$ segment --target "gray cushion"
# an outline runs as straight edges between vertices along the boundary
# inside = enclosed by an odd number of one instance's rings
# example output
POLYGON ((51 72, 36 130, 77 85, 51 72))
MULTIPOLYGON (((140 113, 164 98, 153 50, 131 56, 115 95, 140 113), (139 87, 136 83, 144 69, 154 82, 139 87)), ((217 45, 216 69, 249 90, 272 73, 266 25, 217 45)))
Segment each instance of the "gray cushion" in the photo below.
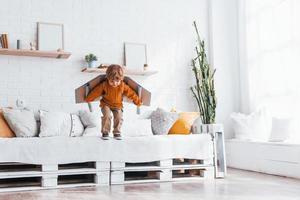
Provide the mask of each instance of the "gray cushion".
POLYGON ((167 135, 170 129, 175 122, 178 118, 178 114, 173 112, 167 112, 160 108, 157 108, 157 110, 153 111, 150 118, 151 118, 151 123, 152 131, 154 135, 167 135))
POLYGON ((100 126, 101 120, 101 113, 99 112, 93 112, 82 110, 78 112, 81 120, 83 124, 85 129, 84 130, 83 136, 100 136, 101 134, 101 124, 100 126))
POLYGON ((74 137, 82 136, 84 131, 84 127, 81 121, 79 116, 75 114, 71 114, 72 125, 71 136, 74 137))
POLYGON ((82 136, 84 128, 79 117, 75 114, 71 114, 60 112, 50 112, 40 110, 40 116, 41 124, 39 137, 64 136, 82 136))
POLYGON ((10 127, 14 132, 17 137, 33 137, 38 135, 38 126, 34 116, 34 114, 32 111, 16 109, 3 109, 4 118, 5 118, 8 123, 10 127))

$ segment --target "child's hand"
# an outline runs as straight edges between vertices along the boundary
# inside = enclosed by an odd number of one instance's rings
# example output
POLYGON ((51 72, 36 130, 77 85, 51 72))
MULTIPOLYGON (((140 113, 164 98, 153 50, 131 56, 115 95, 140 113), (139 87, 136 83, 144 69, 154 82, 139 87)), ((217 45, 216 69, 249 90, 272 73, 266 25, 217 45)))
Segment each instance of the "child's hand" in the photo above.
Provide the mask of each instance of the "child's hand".
POLYGON ((134 103, 137 107, 141 107, 142 105, 143 104, 141 100, 136 101, 138 102, 134 102, 134 103))

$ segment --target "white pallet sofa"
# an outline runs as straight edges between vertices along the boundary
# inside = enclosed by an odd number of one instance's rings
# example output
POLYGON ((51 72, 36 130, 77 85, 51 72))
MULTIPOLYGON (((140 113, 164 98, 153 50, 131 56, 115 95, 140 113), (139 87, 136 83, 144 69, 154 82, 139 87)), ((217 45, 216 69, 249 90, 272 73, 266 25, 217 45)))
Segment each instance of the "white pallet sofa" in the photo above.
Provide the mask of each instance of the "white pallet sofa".
POLYGON ((226 150, 227 164, 229 167, 247 170, 260 172, 270 174, 283 176, 295 178, 300 178, 300 144, 296 144, 281 142, 268 142, 246 141, 235 139, 229 139, 225 141, 226 150))
POLYGON ((131 163, 129 162, 111 162, 111 185, 118 184, 145 183, 146 182, 158 182, 169 181, 201 179, 213 178, 215 177, 213 161, 213 157, 209 159, 201 159, 197 160, 193 159, 186 159, 182 162, 177 159, 169 159, 150 162, 131 163), (195 174, 191 175, 194 170, 195 174))
POLYGON ((81 163, 61 164, 28 164, 16 162, 4 162, 0 164, 0 192, 14 191, 33 190, 43 189, 60 188, 72 187, 85 186, 108 185, 109 182, 109 163, 99 162, 85 162, 81 163), (105 166, 107 168, 101 168, 105 166))
MULTIPOLYGON (((198 178, 209 177, 217 177, 227 172, 223 169, 219 174, 217 163, 221 163, 225 164, 223 159, 218 161, 218 154, 216 149, 222 142, 218 145, 216 141, 217 135, 211 134, 198 134, 186 136, 182 135, 164 136, 136 137, 129 137, 119 141, 113 139, 105 141, 97 137, 60 137, 38 138, 16 138, 0 139, 0 144, 2 151, 0 154, 0 191, 13 191, 43 189, 82 186, 90 186, 144 182, 185 180, 190 177, 175 177, 173 172, 180 170, 191 170, 196 169, 201 170, 198 178), (126 181, 126 174, 132 172, 156 172, 157 177, 150 181, 148 177, 141 178, 137 181, 126 181), (181 158, 197 160, 198 161, 193 163, 185 162, 178 165, 173 162, 175 158, 181 158), (149 166, 149 163, 157 163, 153 166, 149 166)), ((194 175, 191 179, 195 179, 194 175)))
MULTIPOLYGON (((110 182, 112 185, 117 184, 124 184, 167 181, 196 180, 206 178, 224 178, 226 174, 225 149, 224 143, 223 126, 219 124, 215 124, 213 125, 201 125, 199 130, 202 134, 191 135, 187 136, 180 135, 164 136, 173 140, 173 145, 169 145, 165 144, 164 147, 173 146, 172 150, 173 154, 170 156, 163 156, 158 160, 154 158, 142 162, 139 160, 111 161, 111 173, 110 182), (177 158, 183 159, 183 162, 179 162, 177 158), (192 147, 194 142, 196 144, 195 149, 192 147), (182 150, 189 152, 182 153, 182 150), (190 173, 191 172, 196 172, 196 174, 190 173), (201 154, 196 155, 197 152, 201 154)), ((153 151, 151 155, 161 155, 153 151)))

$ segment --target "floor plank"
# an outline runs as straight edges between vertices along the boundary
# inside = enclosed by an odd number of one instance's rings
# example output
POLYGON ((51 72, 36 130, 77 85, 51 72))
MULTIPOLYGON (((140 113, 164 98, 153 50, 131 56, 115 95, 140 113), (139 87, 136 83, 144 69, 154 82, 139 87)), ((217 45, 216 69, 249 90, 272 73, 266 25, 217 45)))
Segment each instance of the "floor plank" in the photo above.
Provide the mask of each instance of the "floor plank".
POLYGON ((240 170, 230 169, 226 179, 210 180, 202 180, 186 182, 168 183, 161 183, 122 185, 92 187, 52 190, 47 190, 26 192, 10 193, 0 193, 0 200, 83 200, 110 200, 114 199, 129 200, 191 200, 195 199, 200 200, 204 199, 211 200, 248 200, 252 199, 259 200, 293 200, 300 199, 300 180, 268 175, 240 170))

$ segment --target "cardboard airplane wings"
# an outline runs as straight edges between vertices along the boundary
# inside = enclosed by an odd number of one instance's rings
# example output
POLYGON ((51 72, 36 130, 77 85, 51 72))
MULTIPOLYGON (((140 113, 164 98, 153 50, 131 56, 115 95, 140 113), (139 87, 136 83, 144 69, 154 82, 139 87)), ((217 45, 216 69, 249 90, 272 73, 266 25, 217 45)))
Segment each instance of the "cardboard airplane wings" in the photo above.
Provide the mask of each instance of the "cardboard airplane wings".
MULTIPOLYGON (((90 91, 100 83, 106 80, 106 75, 100 75, 81 86, 76 89, 75 90, 75 102, 78 103, 87 103, 85 100, 85 98, 90 91)), ((140 85, 130 78, 126 76, 124 78, 124 82, 136 92, 138 96, 142 99, 143 105, 148 106, 150 106, 151 98, 151 93, 140 85)), ((125 98, 124 100, 128 102, 132 102, 125 98)), ((94 100, 95 101, 99 101, 100 97, 94 100)))

